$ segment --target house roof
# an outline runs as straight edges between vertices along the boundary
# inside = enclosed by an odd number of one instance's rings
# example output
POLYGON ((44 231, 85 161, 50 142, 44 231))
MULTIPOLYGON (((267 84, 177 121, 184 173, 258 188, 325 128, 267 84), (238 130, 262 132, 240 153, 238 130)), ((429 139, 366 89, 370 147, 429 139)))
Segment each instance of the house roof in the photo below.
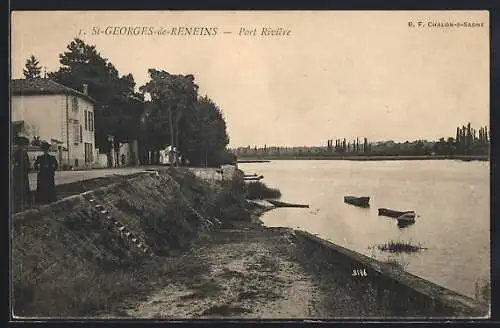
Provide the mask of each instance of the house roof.
POLYGON ((11 93, 14 95, 24 95, 47 94, 72 94, 86 99, 93 103, 96 103, 96 100, 85 94, 81 92, 71 88, 65 86, 52 80, 45 78, 37 78, 33 79, 15 79, 11 80, 11 93))

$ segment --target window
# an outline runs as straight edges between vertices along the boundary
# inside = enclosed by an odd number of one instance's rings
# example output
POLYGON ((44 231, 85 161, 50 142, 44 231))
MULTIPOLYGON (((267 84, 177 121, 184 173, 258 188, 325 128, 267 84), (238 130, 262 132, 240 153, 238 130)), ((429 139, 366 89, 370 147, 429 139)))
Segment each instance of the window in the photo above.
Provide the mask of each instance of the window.
POLYGON ((94 113, 93 111, 89 111, 88 113, 89 119, 89 129, 90 131, 94 131, 94 113))
POLYGON ((90 143, 85 143, 84 146, 85 158, 85 162, 88 163, 94 162, 93 161, 93 145, 90 143))
POLYGON ((80 142, 83 142, 83 132, 82 125, 80 125, 79 128, 79 134, 80 142))
POLYGON ((84 112, 85 118, 85 130, 89 130, 88 124, 89 114, 88 116, 89 112, 85 110, 84 112))
POLYGON ((75 121, 77 120, 73 121, 73 126, 74 140, 74 144, 77 145, 79 144, 80 138, 80 127, 81 127, 78 122, 79 121, 75 121))
POLYGON ((78 111, 78 99, 75 95, 73 98, 72 96, 72 110, 76 112, 78 111))

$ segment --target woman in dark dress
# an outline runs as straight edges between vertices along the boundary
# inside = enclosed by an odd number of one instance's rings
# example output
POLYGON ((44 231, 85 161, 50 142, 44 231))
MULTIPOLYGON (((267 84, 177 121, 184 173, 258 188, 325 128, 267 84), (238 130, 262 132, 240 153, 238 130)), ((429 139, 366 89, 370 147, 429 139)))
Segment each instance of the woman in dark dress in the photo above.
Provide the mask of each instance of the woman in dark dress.
POLYGON ((38 173, 37 176, 37 185, 36 198, 37 202, 46 203, 53 202, 57 200, 54 177, 56 171, 58 167, 58 163, 55 157, 48 153, 50 146, 48 143, 44 142, 41 147, 45 154, 38 156, 34 164, 34 166, 38 173))
POLYGON ((31 203, 31 193, 29 183, 29 176, 30 164, 28 155, 24 148, 30 141, 25 137, 21 136, 17 136, 13 139, 18 148, 14 152, 12 158, 13 162, 12 175, 13 173, 12 180, 14 207, 16 209, 22 209, 31 203))

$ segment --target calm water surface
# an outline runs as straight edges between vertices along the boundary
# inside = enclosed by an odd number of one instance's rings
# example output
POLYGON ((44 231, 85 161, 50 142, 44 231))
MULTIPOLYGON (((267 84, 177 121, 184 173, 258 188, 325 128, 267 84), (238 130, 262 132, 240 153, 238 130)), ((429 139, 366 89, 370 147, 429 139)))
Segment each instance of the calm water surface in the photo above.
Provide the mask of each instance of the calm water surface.
POLYGON ((267 226, 284 226, 306 230, 337 244, 383 261, 392 258, 407 265, 407 271, 468 296, 474 297, 476 282, 490 279, 490 219, 489 162, 467 162, 446 160, 426 161, 284 161, 265 163, 243 163, 238 166, 247 174, 256 173, 264 175, 264 182, 271 187, 277 187, 282 191, 282 201, 310 204, 310 209, 288 208, 267 212, 262 219, 267 226), (420 244, 428 249, 412 254, 390 254, 378 251, 375 246, 393 240, 409 241, 413 244, 420 244), (414 225, 401 229, 397 227, 397 220, 377 215, 379 206, 399 210, 415 210, 418 216, 414 225), (370 209, 364 209, 343 203, 344 195, 370 196, 370 209))

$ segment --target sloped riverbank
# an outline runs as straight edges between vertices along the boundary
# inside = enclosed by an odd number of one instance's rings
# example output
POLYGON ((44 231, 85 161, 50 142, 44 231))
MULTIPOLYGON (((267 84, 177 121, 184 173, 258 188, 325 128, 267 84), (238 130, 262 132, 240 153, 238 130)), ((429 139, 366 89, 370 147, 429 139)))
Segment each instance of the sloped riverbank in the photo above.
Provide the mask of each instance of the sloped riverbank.
POLYGON ((15 214, 12 219, 12 271, 14 315, 26 317, 75 317, 91 315, 130 294, 137 294, 147 289, 150 281, 163 274, 163 266, 158 259, 189 247, 191 242, 211 226, 226 224, 212 217, 231 217, 225 210, 235 206, 238 201, 234 196, 232 181, 212 183, 197 178, 187 170, 167 170, 159 172, 145 172, 125 180, 121 177, 96 189, 62 199, 55 203, 15 214))
POLYGON ((397 275, 385 270, 373 271, 372 263, 378 268, 377 261, 367 263, 354 252, 343 252, 303 232, 282 228, 265 228, 258 220, 259 215, 274 208, 264 201, 246 202, 245 185, 239 170, 226 181, 215 180, 210 174, 193 174, 187 170, 169 170, 149 172, 61 200, 54 204, 16 214, 13 218, 12 267, 14 291, 14 314, 25 317, 67 317, 184 319, 189 318, 292 318, 427 317, 449 317, 482 315, 486 308, 474 302, 464 305, 464 299, 446 292, 423 293, 422 288, 432 291, 438 290, 434 285, 419 279, 420 287, 397 283, 405 273, 397 275), (368 277, 352 277, 352 269, 368 269, 368 277), (445 296, 449 299, 455 297, 458 303, 441 301, 445 296))

